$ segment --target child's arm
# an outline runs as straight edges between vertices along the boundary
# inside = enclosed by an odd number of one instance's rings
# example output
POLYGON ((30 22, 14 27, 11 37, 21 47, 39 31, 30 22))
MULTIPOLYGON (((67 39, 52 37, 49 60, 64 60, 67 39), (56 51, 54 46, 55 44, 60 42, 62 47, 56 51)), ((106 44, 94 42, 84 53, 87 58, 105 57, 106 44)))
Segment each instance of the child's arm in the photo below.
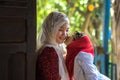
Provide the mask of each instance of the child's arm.
POLYGON ((98 80, 98 72, 96 67, 93 63, 93 59, 94 59, 92 55, 88 53, 84 52, 80 52, 77 57, 78 59, 77 58, 79 65, 80 66, 81 66, 83 72, 86 80, 98 80))

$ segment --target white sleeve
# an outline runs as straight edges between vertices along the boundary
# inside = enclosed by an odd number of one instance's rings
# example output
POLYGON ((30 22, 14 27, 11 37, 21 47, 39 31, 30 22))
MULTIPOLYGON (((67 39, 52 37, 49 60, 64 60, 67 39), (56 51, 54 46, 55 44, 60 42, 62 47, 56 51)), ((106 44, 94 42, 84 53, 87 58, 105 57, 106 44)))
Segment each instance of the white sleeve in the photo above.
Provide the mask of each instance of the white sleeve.
POLYGON ((90 54, 85 52, 81 52, 75 57, 77 57, 79 65, 80 65, 84 74, 85 79, 88 80, 98 80, 98 72, 96 67, 93 63, 94 57, 90 54))

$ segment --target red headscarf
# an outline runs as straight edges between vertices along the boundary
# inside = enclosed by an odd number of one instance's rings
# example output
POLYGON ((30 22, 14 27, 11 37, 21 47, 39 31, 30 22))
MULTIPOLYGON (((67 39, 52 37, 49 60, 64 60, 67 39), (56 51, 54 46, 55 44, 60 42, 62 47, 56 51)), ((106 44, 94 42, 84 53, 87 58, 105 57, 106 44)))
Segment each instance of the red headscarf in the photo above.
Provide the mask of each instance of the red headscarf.
POLYGON ((74 63, 74 59, 76 55, 80 52, 86 52, 92 54, 94 57, 94 49, 92 44, 88 36, 84 36, 80 38, 75 40, 75 41, 68 45, 67 48, 66 62, 66 65, 69 73, 70 79, 71 80, 72 80, 73 75, 74 63))

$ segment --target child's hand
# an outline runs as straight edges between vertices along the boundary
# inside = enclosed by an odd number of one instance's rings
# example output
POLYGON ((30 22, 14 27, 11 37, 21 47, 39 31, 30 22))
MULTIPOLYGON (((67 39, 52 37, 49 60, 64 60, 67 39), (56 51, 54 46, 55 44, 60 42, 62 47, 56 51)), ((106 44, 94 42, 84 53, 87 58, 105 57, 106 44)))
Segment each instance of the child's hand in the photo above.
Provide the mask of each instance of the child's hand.
POLYGON ((84 36, 84 32, 77 32, 77 31, 73 33, 73 35, 67 37, 65 41, 63 42, 67 45, 66 46, 73 42, 75 40, 84 36))
POLYGON ((73 43, 73 35, 69 36, 68 36, 64 42, 66 45, 66 46, 69 45, 72 41, 73 43))

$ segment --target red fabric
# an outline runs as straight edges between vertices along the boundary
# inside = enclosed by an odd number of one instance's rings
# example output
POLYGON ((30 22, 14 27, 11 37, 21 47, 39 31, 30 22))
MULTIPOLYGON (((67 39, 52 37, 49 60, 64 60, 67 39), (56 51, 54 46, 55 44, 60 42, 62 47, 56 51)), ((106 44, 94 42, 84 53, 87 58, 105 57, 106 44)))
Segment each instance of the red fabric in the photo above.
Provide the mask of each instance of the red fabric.
POLYGON ((75 56, 80 52, 82 51, 83 52, 87 52, 93 55, 94 57, 94 49, 90 40, 88 36, 83 36, 83 37, 76 40, 67 46, 67 51, 66 60, 66 64, 68 71, 70 79, 71 80, 72 80, 73 74, 74 60, 75 56))
POLYGON ((36 80, 60 80, 59 72, 58 57, 58 56, 55 50, 53 50, 55 49, 51 47, 47 47, 43 49, 42 53, 38 56, 37 60, 36 69, 36 80))

